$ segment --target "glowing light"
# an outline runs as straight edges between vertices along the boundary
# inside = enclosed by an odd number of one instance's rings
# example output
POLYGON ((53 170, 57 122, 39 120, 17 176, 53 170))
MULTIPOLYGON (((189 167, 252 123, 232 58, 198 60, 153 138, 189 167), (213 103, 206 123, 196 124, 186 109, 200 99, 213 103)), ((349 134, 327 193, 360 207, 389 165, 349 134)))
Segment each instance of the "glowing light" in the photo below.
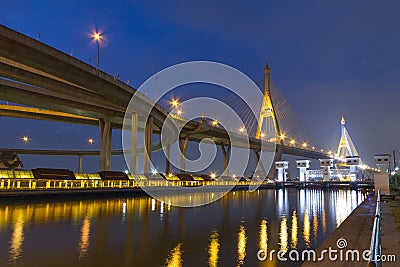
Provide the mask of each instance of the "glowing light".
POLYGON ((313 233, 315 238, 317 235, 318 229, 319 223, 318 225, 318 220, 317 213, 315 207, 313 209, 313 233))
POLYGON ((218 120, 214 119, 212 123, 214 126, 218 126, 219 122, 218 120))
POLYGON ((284 140, 286 138, 285 134, 282 134, 278 137, 282 140, 284 140))
POLYGON ((92 145, 94 143, 94 139, 92 138, 88 138, 88 140, 87 140, 90 145, 92 145))
POLYGON ((306 207, 304 215, 303 228, 303 237, 306 244, 306 247, 309 248, 310 246, 310 221, 309 217, 308 210, 306 207))
POLYGON ((290 142, 291 145, 295 145, 296 142, 295 139, 291 139, 290 142))
POLYGON ((180 243, 178 243, 176 247, 171 250, 166 260, 166 267, 182 267, 182 249, 181 251, 182 244, 180 243))
POLYGON ((179 100, 177 99, 172 99, 170 102, 170 104, 174 107, 178 107, 179 105, 179 100))
POLYGON ((101 33, 99 32, 94 32, 92 35, 93 39, 98 42, 102 39, 101 33))
POLYGON ((265 137, 265 133, 261 133, 260 135, 262 139, 263 138, 265 137))
POLYGON ((259 237, 259 249, 262 250, 267 251, 268 241, 267 225, 267 221, 266 219, 262 219, 260 224, 259 237))
POLYGON ((332 155, 333 152, 330 150, 328 152, 329 155, 332 155))
POLYGON ((297 248, 298 240, 298 222, 296 209, 293 210, 292 219, 291 237, 291 247, 292 249, 296 249, 297 248))
POLYGON ((312 146, 312 150, 315 150, 315 148, 316 147, 312 146))
POLYGON ((26 143, 27 142, 29 141, 29 137, 27 136, 23 136, 22 139, 22 141, 26 143))
POLYGON ((239 266, 241 266, 244 264, 244 260, 246 255, 246 249, 247 239, 245 227, 242 225, 241 224, 239 230, 238 234, 237 253, 237 261, 239 266))
POLYGON ((124 172, 125 174, 129 174, 129 170, 125 170, 124 172))
POLYGON ((239 132, 243 133, 245 130, 244 126, 243 128, 242 126, 239 130, 239 132))
POLYGON ((155 175, 159 172, 155 169, 152 169, 151 171, 153 175, 155 175))
POLYGON ((213 231, 210 236, 209 241, 208 251, 209 257, 208 264, 209 262, 209 267, 216 267, 218 266, 219 250, 220 246, 218 238, 219 238, 219 234, 215 231, 213 231))
POLYGON ((216 178, 216 174, 215 173, 211 173, 210 176, 213 180, 214 179, 216 178))
POLYGON ((283 215, 281 220, 280 227, 280 231, 279 235, 280 239, 280 250, 288 251, 288 233, 287 220, 285 216, 283 215))
POLYGON ((89 246, 90 232, 90 228, 91 224, 90 219, 88 216, 85 216, 81 229, 81 236, 79 246, 79 258, 80 260, 84 258, 87 252, 89 246))
POLYGON ((22 246, 24 239, 24 231, 23 233, 24 223, 23 214, 19 213, 16 221, 14 222, 12 235, 11 237, 9 251, 9 261, 15 265, 17 264, 21 257, 22 251, 22 246))
POLYGON ((177 112, 177 113, 180 117, 182 114, 182 110, 178 109, 177 112))
POLYGON ((307 148, 308 145, 307 142, 304 142, 302 145, 303 148, 307 148))
POLYGON ((321 148, 320 152, 324 152, 323 148, 322 150, 321 148))

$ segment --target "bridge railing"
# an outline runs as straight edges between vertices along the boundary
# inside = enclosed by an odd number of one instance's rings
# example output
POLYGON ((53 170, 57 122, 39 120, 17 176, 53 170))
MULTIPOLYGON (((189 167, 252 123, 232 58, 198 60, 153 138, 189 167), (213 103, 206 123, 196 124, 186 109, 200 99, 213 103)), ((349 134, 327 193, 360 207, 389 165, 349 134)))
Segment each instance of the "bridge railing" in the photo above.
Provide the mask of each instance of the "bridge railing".
POLYGON ((371 254, 370 259, 370 263, 374 263, 377 267, 378 261, 381 254, 380 238, 381 232, 381 217, 380 196, 380 192, 378 189, 377 195, 377 199, 375 215, 372 234, 371 238, 370 249, 371 254))

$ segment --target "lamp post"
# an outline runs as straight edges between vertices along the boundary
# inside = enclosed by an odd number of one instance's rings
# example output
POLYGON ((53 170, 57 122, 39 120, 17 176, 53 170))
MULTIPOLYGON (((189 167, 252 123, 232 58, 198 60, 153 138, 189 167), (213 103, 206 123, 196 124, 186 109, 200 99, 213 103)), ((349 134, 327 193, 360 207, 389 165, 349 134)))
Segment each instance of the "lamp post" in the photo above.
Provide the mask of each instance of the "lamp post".
POLYGON ((93 39, 97 44, 97 53, 96 68, 98 71, 99 67, 100 53, 100 42, 102 38, 101 34, 100 32, 96 32, 92 34, 93 39))

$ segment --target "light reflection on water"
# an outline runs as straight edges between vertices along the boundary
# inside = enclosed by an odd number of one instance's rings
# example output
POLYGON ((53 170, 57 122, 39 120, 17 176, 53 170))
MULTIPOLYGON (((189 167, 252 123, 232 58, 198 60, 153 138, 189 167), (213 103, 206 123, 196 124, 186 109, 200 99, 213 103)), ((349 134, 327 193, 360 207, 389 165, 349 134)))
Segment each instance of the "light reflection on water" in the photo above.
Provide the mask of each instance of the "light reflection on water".
POLYGON ((90 218, 87 216, 85 216, 85 217, 82 224, 81 231, 81 236, 79 246, 79 260, 83 260, 85 256, 89 246, 90 230, 90 218))
POLYGON ((237 254, 237 260, 238 266, 243 266, 246 255, 246 247, 247 241, 246 230, 244 226, 242 225, 241 224, 239 230, 238 235, 237 254))
POLYGON ((217 267, 218 265, 219 250, 220 246, 219 241, 219 235, 217 231, 212 231, 212 232, 209 239, 209 244, 208 251, 209 257, 208 264, 209 262, 209 267, 217 267))
POLYGON ((298 240, 298 222, 296 209, 293 210, 292 218, 292 222, 291 237, 291 247, 292 249, 296 249, 297 248, 298 240))
POLYGON ((280 250, 287 251, 288 249, 288 233, 287 220, 285 216, 286 215, 282 215, 282 218, 280 224, 280 234, 279 232, 280 238, 280 250))
MULTIPOLYGON (((25 201, 2 203, 0 207, 0 266, 11 265, 44 266, 191 266, 270 266, 271 262, 258 262, 256 254, 259 249, 293 249, 314 248, 345 219, 354 208, 365 199, 363 193, 355 191, 333 191, 282 189, 278 190, 262 190, 252 193, 240 191, 230 193, 217 202, 198 208, 175 208, 170 205, 172 199, 180 196, 165 196, 163 203, 147 197, 131 197, 107 199, 73 200, 46 200, 33 202, 25 201), (45 250, 46 256, 41 256, 45 250)), ((181 196, 186 199, 211 198, 212 192, 207 196, 202 195, 181 196)), ((273 262, 274 266, 281 263, 273 262)))
POLYGON ((182 265, 182 251, 181 249, 182 245, 183 244, 179 243, 170 251, 170 253, 166 260, 166 267, 181 267, 182 265))

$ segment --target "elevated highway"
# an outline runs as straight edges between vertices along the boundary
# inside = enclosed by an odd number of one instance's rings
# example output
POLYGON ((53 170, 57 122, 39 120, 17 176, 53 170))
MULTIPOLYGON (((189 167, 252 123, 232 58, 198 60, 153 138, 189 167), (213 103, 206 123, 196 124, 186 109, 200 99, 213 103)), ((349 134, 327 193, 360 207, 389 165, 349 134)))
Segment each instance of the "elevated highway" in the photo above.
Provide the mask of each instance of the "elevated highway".
MULTIPOLYGON (((101 138, 100 143, 100 170, 110 170, 111 153, 111 137, 113 128, 120 129, 122 128, 125 111, 136 89, 122 82, 110 75, 97 69, 92 66, 54 48, 1 25, 0 26, 0 77, 0 99, 6 101, 33 107, 12 107, 0 106, 0 116, 6 116, 76 123, 99 126, 101 138)), ((145 147, 150 151, 152 146, 151 133, 160 133, 169 112, 145 96, 141 95, 143 101, 134 108, 138 118, 134 132, 145 131, 145 147), (145 118, 142 114, 146 108, 155 105, 151 112, 151 120, 145 122, 145 118)), ((234 136, 238 146, 245 141, 243 136, 227 132, 219 127, 207 126, 202 122, 188 121, 182 118, 175 118, 175 122, 184 125, 179 138, 188 141, 199 141, 210 137, 214 142, 223 146, 232 144, 229 136, 234 136)), ((323 158, 328 156, 319 152, 284 146, 283 153, 312 158, 323 158)), ((250 138, 249 142, 251 150, 260 151, 263 140, 250 138)), ((269 143, 266 147, 270 149, 280 148, 281 145, 269 143)), ((145 160, 145 172, 149 170, 150 163, 145 160)), ((136 153, 136 148, 132 148, 132 155, 136 153)))

